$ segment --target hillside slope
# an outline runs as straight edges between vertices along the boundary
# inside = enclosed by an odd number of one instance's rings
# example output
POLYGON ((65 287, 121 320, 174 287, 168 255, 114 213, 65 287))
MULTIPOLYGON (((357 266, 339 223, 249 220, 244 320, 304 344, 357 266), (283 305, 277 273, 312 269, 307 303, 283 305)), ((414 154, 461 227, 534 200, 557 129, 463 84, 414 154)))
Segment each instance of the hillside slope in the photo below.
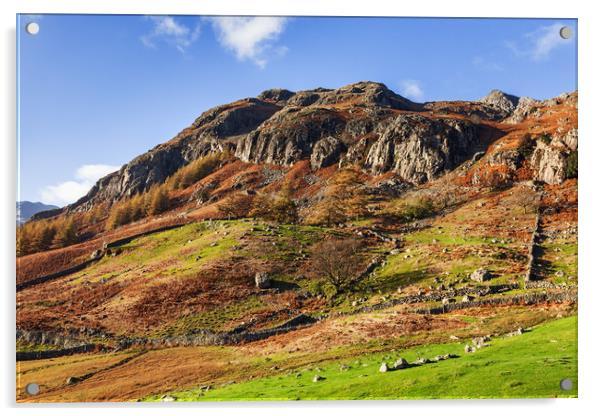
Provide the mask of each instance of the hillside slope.
POLYGON ((416 104, 375 83, 363 82, 332 90, 292 91, 274 90, 207 111, 178 136, 131 161, 119 171, 100 180, 86 197, 52 217, 30 221, 20 231, 30 237, 17 261, 17 344, 22 356, 33 360, 19 362, 18 400, 126 400, 150 398, 163 400, 265 398, 392 398, 400 396, 380 382, 383 376, 413 397, 427 397, 434 380, 458 376, 467 384, 448 391, 455 397, 466 395, 516 397, 530 390, 537 398, 568 394, 534 376, 533 363, 555 356, 544 371, 557 378, 562 372, 558 362, 572 363, 567 377, 574 377, 574 319, 554 321, 577 313, 578 177, 577 93, 542 101, 515 97, 496 91, 475 102, 452 101, 416 104), (400 348, 415 354, 454 352, 460 359, 408 369, 417 376, 416 386, 371 368, 400 348), (511 371, 494 357, 527 357, 499 389, 485 388, 479 377, 511 371), (44 380, 40 397, 26 398, 22 384, 36 374, 44 380), (495 337, 491 347, 462 353, 464 345, 487 334, 495 337), (341 391, 347 372, 359 378, 350 391, 341 391), (540 324, 558 331, 563 353, 540 324), (74 347, 96 352, 64 357, 74 347), (354 363, 359 357, 371 367, 370 374, 354 363), (312 382, 303 368, 326 378, 312 382), (476 374, 464 374, 461 366, 468 361, 476 374), (525 339, 504 339, 503 334, 523 334, 525 339), (260 388, 263 396, 245 397, 260 388), (290 396, 297 385, 300 395, 290 396))

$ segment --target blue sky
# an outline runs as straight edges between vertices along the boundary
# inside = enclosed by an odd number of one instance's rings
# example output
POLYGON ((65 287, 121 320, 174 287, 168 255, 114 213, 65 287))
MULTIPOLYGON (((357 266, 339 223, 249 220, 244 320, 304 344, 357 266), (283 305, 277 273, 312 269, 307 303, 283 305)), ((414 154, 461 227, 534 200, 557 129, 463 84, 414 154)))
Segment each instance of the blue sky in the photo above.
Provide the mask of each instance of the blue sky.
POLYGON ((244 97, 255 96, 265 89, 279 87, 295 90, 323 87, 334 88, 361 80, 379 81, 406 97, 419 102, 446 99, 477 99, 495 88, 520 96, 547 98, 576 89, 576 62, 577 50, 575 36, 565 41, 557 34, 561 26, 569 26, 577 33, 576 20, 505 19, 329 18, 214 18, 190 16, 153 16, 44 15, 40 16, 21 16, 18 22, 19 70, 20 199, 64 205, 82 196, 97 179, 159 143, 168 140, 208 108, 244 97), (41 31, 35 36, 25 33, 24 26, 31 21, 38 22, 41 31))

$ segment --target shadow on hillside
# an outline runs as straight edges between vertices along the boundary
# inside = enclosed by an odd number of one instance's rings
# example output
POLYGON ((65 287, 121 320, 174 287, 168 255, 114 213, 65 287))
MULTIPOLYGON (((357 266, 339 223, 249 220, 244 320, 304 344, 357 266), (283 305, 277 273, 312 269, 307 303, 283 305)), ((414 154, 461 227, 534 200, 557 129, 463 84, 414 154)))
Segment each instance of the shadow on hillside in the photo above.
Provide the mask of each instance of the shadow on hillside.
POLYGON ((299 284, 289 282, 276 280, 272 280, 271 284, 271 288, 275 289, 280 292, 287 291, 295 290, 299 290, 300 288, 299 284))

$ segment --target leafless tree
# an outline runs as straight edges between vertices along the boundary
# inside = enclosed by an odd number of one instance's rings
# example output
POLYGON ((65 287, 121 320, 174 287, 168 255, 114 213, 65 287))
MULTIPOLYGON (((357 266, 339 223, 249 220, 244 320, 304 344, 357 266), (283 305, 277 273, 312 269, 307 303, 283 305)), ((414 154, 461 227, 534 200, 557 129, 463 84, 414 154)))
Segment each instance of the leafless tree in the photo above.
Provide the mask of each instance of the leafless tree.
POLYGON ((337 294, 351 290, 358 284, 361 279, 361 271, 364 261, 363 257, 360 251, 361 246, 359 241, 351 238, 341 239, 336 239, 332 238, 318 243, 314 246, 312 256, 312 265, 315 274, 326 279, 335 289, 337 294))

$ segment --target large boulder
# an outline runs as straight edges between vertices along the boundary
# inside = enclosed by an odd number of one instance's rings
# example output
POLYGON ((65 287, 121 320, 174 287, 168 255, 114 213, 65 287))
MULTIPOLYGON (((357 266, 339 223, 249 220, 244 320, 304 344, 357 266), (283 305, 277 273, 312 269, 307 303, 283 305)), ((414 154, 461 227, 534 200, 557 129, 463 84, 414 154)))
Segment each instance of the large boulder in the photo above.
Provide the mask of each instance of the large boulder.
POLYGON ((484 282, 493 278, 492 274, 487 270, 483 268, 480 268, 476 270, 470 275, 471 280, 478 282, 484 282))
POLYGON ((409 364, 406 359, 402 358, 399 358, 394 364, 394 369, 398 370, 408 368, 409 366, 409 364))
POLYGON ((272 281, 268 273, 266 272, 259 272, 255 274, 255 284, 257 288, 262 289, 267 289, 271 287, 272 281))

